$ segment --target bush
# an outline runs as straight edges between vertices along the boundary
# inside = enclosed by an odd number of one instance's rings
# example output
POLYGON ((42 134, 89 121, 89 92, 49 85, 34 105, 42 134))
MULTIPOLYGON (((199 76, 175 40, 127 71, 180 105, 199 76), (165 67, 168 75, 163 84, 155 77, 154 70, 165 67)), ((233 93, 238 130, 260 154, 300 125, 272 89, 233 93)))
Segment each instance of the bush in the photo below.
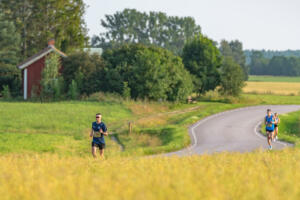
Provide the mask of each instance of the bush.
POLYGON ((193 80, 195 88, 195 92, 199 94, 203 94, 209 90, 213 90, 219 85, 220 81, 220 76, 219 69, 222 63, 221 55, 218 49, 215 45, 213 41, 206 37, 201 35, 200 35, 185 44, 182 57, 185 68, 193 75, 193 80))
POLYGON ((3 99, 6 100, 10 100, 11 98, 11 93, 8 85, 4 85, 3 87, 2 96, 3 94, 3 99))
POLYGON ((98 93, 94 93, 90 95, 87 99, 87 100, 92 101, 106 102, 113 103, 121 103, 125 100, 120 96, 121 95, 116 93, 112 93, 96 92, 98 93))
POLYGON ((131 96, 131 90, 128 86, 128 82, 123 82, 123 94, 122 95, 124 99, 129 100, 131 96))
POLYGON ((42 76, 41 85, 42 89, 41 90, 41 95, 42 99, 54 100, 58 100, 60 97, 63 84, 62 78, 59 78, 59 74, 60 62, 58 55, 54 54, 49 54, 51 55, 48 55, 45 61, 45 66, 42 72, 42 76))
POLYGON ((242 69, 238 64, 234 62, 232 58, 228 57, 224 57, 224 60, 222 68, 221 79, 220 88, 219 90, 221 94, 228 96, 239 96, 242 91, 242 89, 244 86, 244 73, 242 69))
POLYGON ((78 99, 79 95, 79 93, 76 81, 74 80, 72 80, 72 81, 69 87, 68 87, 69 89, 68 93, 68 97, 73 100, 74 100, 78 99))
MULTIPOLYGON (((89 95, 96 92, 105 90, 103 85, 107 84, 103 81, 104 79, 104 62, 98 54, 90 54, 87 52, 78 52, 73 54, 72 54, 65 58, 63 58, 62 66, 63 66, 62 74, 66 86, 71 86, 72 80, 76 81, 78 89, 79 94, 84 94, 89 95)), ((65 92, 69 91, 69 88, 66 88, 65 92)))
POLYGON ((106 62, 105 71, 105 91, 110 92, 116 92, 120 94, 124 94, 124 82, 127 82, 128 86, 131 90, 130 94, 132 98, 137 99, 162 100, 179 101, 184 101, 192 91, 193 87, 190 74, 185 70, 180 57, 173 55, 170 51, 157 47, 150 47, 140 44, 126 44, 121 47, 105 51, 103 54, 103 58, 106 62))

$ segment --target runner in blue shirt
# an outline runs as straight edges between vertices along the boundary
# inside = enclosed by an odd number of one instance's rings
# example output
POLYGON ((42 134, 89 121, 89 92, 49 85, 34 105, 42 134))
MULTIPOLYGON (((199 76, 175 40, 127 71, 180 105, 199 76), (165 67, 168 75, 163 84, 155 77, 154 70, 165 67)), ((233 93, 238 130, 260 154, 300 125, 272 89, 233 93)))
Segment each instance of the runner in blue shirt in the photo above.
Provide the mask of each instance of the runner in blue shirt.
POLYGON ((99 148, 100 152, 100 157, 103 158, 104 158, 104 154, 105 142, 104 136, 107 136, 108 134, 106 126, 102 121, 102 115, 99 113, 97 113, 96 116, 96 121, 92 123, 92 127, 90 135, 90 137, 93 137, 92 144, 92 154, 95 159, 96 157, 96 151, 97 147, 99 148))
POLYGON ((271 109, 267 109, 267 116, 265 118, 266 131, 268 143, 269 145, 269 149, 271 150, 272 148, 271 141, 273 137, 274 127, 275 122, 274 117, 271 112, 271 109))

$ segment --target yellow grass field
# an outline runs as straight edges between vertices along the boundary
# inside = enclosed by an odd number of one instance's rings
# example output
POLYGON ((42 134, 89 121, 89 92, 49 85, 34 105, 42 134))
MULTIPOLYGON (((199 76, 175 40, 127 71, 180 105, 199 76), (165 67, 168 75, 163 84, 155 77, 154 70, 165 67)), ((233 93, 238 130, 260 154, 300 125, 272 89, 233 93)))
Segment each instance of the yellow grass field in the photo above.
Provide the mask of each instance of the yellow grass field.
POLYGON ((300 199, 300 149, 286 149, 278 152, 259 151, 244 154, 236 153, 224 153, 212 155, 179 157, 164 157, 116 158, 104 160, 95 160, 89 157, 66 157, 50 154, 25 155, 17 154, 0 155, 0 194, 1 200, 15 199, 32 200, 41 199, 45 200, 72 199, 135 199, 139 200, 180 199, 240 199, 270 199, 274 200, 285 199, 300 199))
POLYGON ((246 82, 246 86, 242 90, 246 93, 270 94, 274 94, 289 95, 299 95, 300 93, 300 82, 246 82))

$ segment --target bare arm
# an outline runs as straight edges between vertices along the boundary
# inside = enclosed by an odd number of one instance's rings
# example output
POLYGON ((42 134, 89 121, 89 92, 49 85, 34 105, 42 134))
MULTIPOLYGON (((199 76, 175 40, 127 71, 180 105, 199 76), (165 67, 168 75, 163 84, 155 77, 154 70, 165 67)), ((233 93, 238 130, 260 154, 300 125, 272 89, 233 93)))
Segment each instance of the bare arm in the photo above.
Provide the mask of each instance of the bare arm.
POLYGON ((106 131, 107 132, 103 132, 102 128, 100 131, 100 133, 101 133, 106 136, 108 136, 108 132, 106 131))

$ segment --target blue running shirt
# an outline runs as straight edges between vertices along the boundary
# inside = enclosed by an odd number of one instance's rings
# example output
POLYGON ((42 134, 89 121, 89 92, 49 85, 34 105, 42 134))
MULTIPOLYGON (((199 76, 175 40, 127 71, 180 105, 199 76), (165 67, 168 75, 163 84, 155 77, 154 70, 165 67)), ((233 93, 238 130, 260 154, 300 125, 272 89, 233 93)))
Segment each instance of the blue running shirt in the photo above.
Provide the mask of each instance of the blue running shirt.
POLYGON ((100 144, 99 143, 105 144, 104 135, 102 133, 98 132, 102 129, 103 132, 106 132, 107 130, 107 129, 104 123, 102 122, 98 124, 97 122, 93 122, 92 124, 92 128, 94 132, 93 138, 93 142, 96 143, 100 144))
POLYGON ((267 122, 266 126, 266 130, 269 131, 273 131, 274 129, 274 124, 271 122, 274 122, 274 119, 272 114, 269 118, 268 114, 265 118, 266 122, 267 122))

